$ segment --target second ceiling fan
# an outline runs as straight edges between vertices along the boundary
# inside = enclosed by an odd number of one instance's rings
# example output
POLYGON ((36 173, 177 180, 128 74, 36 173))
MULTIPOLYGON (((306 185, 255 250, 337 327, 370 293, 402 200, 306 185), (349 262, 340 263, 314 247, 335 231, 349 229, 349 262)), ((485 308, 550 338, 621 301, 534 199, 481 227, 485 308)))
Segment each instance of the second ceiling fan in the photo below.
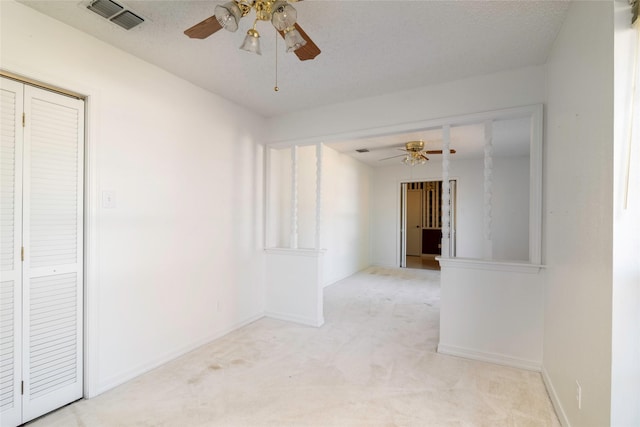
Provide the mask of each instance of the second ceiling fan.
POLYGON ((223 4, 218 4, 215 8, 214 15, 184 31, 189 38, 205 39, 223 28, 234 33, 238 28, 240 19, 246 16, 253 10, 255 11, 255 20, 252 28, 248 30, 244 42, 240 48, 253 53, 261 54, 259 42, 260 35, 256 27, 259 21, 269 21, 285 40, 287 52, 294 52, 301 61, 313 59, 322 52, 304 31, 296 21, 297 17, 297 10, 287 0, 234 0, 223 4))
MULTIPOLYGON (((398 150, 406 152, 404 154, 383 158, 378 161, 382 161, 404 156, 403 163, 411 165, 422 164, 429 160, 426 154, 442 154, 444 150, 424 150, 425 141, 420 140, 416 141, 410 141, 405 143, 403 148, 398 148, 398 150)), ((457 150, 453 149, 449 149, 451 154, 455 154, 457 150)))

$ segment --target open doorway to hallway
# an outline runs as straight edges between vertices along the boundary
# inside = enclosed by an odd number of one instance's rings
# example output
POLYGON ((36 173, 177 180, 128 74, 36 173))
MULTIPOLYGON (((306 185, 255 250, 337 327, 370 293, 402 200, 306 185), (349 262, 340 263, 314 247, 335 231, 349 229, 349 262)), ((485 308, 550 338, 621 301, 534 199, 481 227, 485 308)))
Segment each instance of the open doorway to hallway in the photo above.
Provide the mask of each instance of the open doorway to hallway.
MULTIPOLYGON (((410 182, 401 184, 401 249, 401 267, 423 269, 439 270, 440 266, 436 258, 441 255, 442 231, 442 180, 436 181, 410 182)), ((451 252, 450 256, 455 256, 456 192, 456 180, 450 180, 450 196, 451 252)))

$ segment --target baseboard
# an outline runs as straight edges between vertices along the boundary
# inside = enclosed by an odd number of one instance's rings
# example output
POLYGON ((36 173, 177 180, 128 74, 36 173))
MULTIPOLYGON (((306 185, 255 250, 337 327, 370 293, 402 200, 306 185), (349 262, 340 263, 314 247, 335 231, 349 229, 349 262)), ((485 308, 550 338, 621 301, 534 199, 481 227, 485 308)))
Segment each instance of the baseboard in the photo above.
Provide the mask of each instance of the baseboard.
POLYGON ((175 359, 198 348, 208 344, 232 332, 258 320, 264 317, 263 313, 249 317, 228 327, 195 342, 165 354, 151 361, 105 381, 97 386, 95 392, 84 397, 88 398, 92 398, 133 379, 175 359))
POLYGON ((540 362, 508 356, 500 354, 479 351, 440 343, 438 345, 437 352, 448 355, 466 358, 476 360, 512 367, 539 372, 541 371, 541 364, 540 362))
POLYGON ((373 265, 367 265, 367 266, 360 268, 360 269, 338 277, 329 279, 323 283, 323 289, 349 277, 350 277, 371 267, 373 265))
MULTIPOLYGON (((335 284, 340 281, 347 277, 348 277, 351 275, 340 278, 334 279, 330 279, 324 283, 322 287, 323 289, 334 284, 335 284)), ((355 274, 354 272, 353 274, 355 274)))
POLYGON ((324 319, 322 316, 318 319, 286 314, 276 312, 268 311, 263 315, 266 317, 289 322, 301 324, 306 326, 321 327, 324 323, 324 319))
POLYGON ((553 405, 559 420, 563 427, 571 427, 570 423, 565 412, 556 392, 552 382, 547 372, 543 366, 542 371, 542 377, 548 394, 553 405))

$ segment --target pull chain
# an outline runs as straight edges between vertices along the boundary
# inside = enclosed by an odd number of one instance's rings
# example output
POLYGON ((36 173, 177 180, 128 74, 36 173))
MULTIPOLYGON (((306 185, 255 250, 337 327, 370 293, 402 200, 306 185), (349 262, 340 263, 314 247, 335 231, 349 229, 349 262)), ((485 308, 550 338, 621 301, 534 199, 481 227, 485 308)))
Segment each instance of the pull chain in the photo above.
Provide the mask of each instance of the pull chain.
POLYGON ((275 44, 275 82, 274 91, 277 92, 279 91, 278 82, 278 33, 279 32, 275 31, 275 35, 276 39, 275 44))

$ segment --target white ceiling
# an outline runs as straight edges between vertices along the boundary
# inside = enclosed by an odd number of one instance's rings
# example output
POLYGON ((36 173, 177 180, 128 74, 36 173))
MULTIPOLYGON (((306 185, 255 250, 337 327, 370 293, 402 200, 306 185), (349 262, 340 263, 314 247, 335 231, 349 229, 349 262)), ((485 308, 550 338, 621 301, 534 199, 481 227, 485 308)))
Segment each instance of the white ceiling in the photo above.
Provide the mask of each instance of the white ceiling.
POLYGON ((41 1, 21 0, 20 2, 159 66, 199 86, 249 108, 267 118, 295 111, 508 69, 543 63, 565 16, 567 1, 340 1, 312 0, 296 3, 299 23, 323 52, 313 61, 300 62, 294 54, 285 54, 282 39, 278 41, 278 71, 280 92, 273 92, 275 69, 275 32, 269 23, 260 22, 262 57, 239 50, 244 34, 251 24, 251 18, 244 18, 237 33, 222 30, 205 40, 191 40, 182 33, 185 29, 212 15, 217 1, 115 0, 145 18, 146 22, 128 32, 85 9, 88 1, 71 0, 41 1))

